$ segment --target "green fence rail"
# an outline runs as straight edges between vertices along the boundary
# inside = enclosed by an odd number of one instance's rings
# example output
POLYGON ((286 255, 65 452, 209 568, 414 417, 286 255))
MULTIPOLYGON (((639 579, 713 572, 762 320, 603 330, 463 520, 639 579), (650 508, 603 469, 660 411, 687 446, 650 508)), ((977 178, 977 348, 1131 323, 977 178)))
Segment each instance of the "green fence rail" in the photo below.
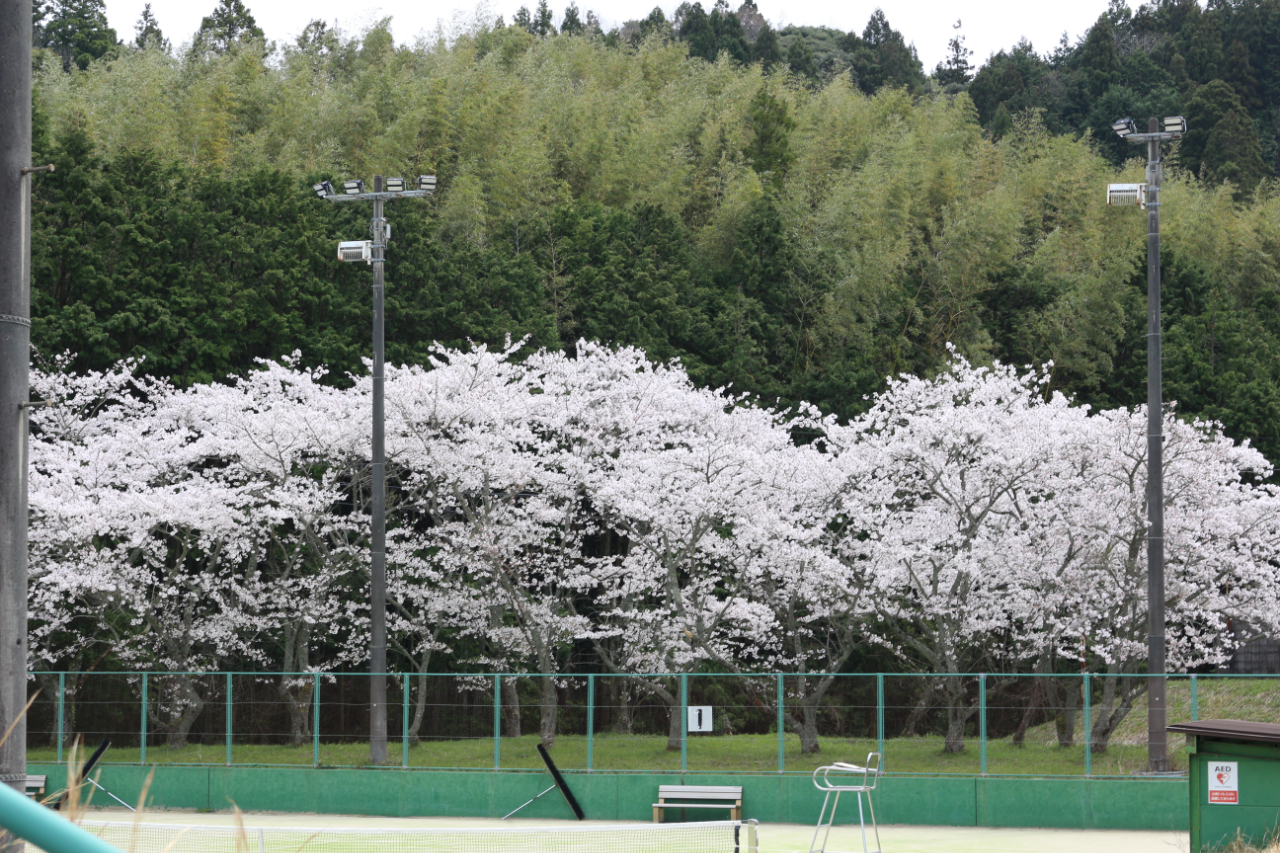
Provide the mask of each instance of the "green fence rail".
MULTIPOLYGON (((1099 674, 706 674, 414 674, 388 677, 388 724, 394 766, 405 768, 522 770, 540 768, 535 743, 545 741, 558 764, 569 770, 716 773, 805 773, 832 760, 858 760, 875 750, 889 774, 1080 777, 1128 776, 1146 771, 1146 677, 1099 674)), ((369 767, 367 673, 130 672, 126 673, 41 672, 31 674, 31 691, 37 694, 28 719, 29 761, 67 763, 74 742, 90 749, 105 738, 113 741, 105 763, 346 767, 369 767)), ((1280 675, 1168 675, 1168 722, 1209 718, 1280 722, 1280 675)), ((1169 750, 1176 770, 1186 766, 1179 740, 1169 750)))

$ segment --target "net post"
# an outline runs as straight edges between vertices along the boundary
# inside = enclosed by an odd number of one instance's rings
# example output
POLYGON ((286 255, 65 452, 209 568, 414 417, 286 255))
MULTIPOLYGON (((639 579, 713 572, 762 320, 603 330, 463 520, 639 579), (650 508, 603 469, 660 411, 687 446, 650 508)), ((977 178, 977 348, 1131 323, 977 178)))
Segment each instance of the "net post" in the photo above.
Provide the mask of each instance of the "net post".
POLYGON ((494 687, 493 691, 494 703, 494 726, 493 730, 494 752, 494 770, 500 770, 501 744, 501 673, 494 674, 494 687))
POLYGON ((987 705, 986 674, 982 672, 979 676, 979 729, 980 751, 980 775, 986 776, 988 771, 987 748, 987 705))
POLYGON ((402 768, 407 769, 409 761, 409 725, 408 721, 409 715, 409 694, 411 682, 411 673, 406 670, 402 675, 402 768))
POLYGON ((231 766, 232 762, 233 711, 233 680, 232 673, 228 672, 225 676, 226 697, 225 704, 226 711, 225 730, 225 744, 226 756, 225 760, 226 766, 231 766))
POLYGON ((778 772, 783 774, 785 767, 784 697, 784 688, 783 673, 778 673, 776 677, 777 730, 778 734, 777 742, 778 758, 778 772))
POLYGON ((141 711, 140 738, 140 765, 145 765, 146 761, 147 719, 148 691, 148 673, 144 671, 141 675, 141 711))
POLYGON ((57 720, 57 755, 56 764, 63 764, 63 749, 65 718, 65 672, 59 672, 58 677, 57 720))
POLYGON ((884 673, 876 673, 876 715, 877 749, 881 757, 881 766, 884 766, 885 734, 885 694, 884 673))
POLYGON ((1085 776, 1089 778, 1092 774, 1091 721, 1091 679, 1089 674, 1086 670, 1082 673, 1083 683, 1083 703, 1084 719, 1083 723, 1084 759, 1085 776))
POLYGON ((1198 683, 1196 674, 1190 674, 1190 717, 1191 721, 1198 721, 1199 717, 1198 712, 1198 683))
POLYGON ((595 674, 588 674, 587 679, 587 745, 586 768, 588 773, 592 772, 593 768, 594 709, 595 701, 595 674))
POLYGON ((320 702, 320 674, 317 672, 313 674, 313 766, 318 767, 319 763, 320 702))
POLYGON ((687 773, 688 720, 688 674, 681 674, 680 679, 681 717, 681 773, 687 773))

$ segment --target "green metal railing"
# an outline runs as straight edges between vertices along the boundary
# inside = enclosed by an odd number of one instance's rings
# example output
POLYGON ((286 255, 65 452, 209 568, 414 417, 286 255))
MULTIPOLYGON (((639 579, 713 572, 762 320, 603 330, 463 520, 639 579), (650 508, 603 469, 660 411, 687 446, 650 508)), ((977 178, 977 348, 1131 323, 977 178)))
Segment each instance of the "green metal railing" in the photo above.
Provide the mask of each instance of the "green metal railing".
MULTIPOLYGON (((554 709, 542 707, 543 676, 528 673, 391 675, 388 696, 389 730, 400 735, 400 768, 525 770, 539 768, 532 747, 547 726, 555 733, 551 752, 565 769, 588 772, 631 770, 662 772, 805 772, 833 760, 860 760, 872 750, 882 753, 885 770, 895 774, 1126 776, 1146 769, 1145 675, 1069 674, 840 674, 819 702, 811 697, 820 674, 673 673, 630 676, 598 673, 556 675, 554 709), (712 732, 689 732, 689 708, 711 707, 712 732)), ((33 761, 66 762, 69 742, 78 736, 89 749, 105 737, 114 742, 105 763, 367 766, 368 675, 362 673, 140 672, 118 673, 33 673, 32 689, 42 689, 29 718, 28 749, 33 761)), ((1280 683, 1274 675, 1169 675, 1169 722, 1209 716, 1280 722, 1280 683)), ((1182 753, 1170 749, 1176 767, 1182 753)))

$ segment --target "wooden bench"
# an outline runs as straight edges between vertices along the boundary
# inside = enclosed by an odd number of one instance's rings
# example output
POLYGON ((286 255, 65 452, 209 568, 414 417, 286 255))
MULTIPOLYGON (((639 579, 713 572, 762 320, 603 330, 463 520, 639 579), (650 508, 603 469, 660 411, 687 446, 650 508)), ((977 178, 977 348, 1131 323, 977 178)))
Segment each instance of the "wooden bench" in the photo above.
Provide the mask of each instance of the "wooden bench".
POLYGON ((25 785, 24 790, 27 795, 38 800, 44 795, 46 786, 47 777, 43 775, 27 775, 25 778, 25 785))
POLYGON ((653 805, 653 822, 661 822, 666 808, 728 809, 732 820, 741 820, 742 806, 742 786, 704 786, 660 785, 658 802, 653 805))

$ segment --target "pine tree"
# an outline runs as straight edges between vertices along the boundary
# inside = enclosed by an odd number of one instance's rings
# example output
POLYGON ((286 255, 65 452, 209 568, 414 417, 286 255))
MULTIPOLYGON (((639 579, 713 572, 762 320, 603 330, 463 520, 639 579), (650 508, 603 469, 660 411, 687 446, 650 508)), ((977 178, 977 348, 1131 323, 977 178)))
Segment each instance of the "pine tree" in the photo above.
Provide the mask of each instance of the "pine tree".
POLYGON ((938 64, 933 75, 942 85, 965 85, 973 79, 972 71, 973 67, 968 58, 973 55, 973 51, 965 46, 963 35, 956 35, 948 43, 948 53, 944 61, 938 64))
POLYGON ((782 61, 782 54, 776 32, 766 22, 759 32, 752 48, 752 62, 760 62, 766 72, 771 70, 774 66, 782 61))
POLYGON ((223 54, 242 39, 263 40, 264 32, 258 27, 254 18, 241 0, 219 0, 218 4, 210 15, 202 19, 201 25, 195 36, 194 45, 197 50, 205 50, 223 54))
POLYGON ((769 175, 774 189, 781 189, 787 170, 796 158, 790 149, 790 133, 796 128, 796 120, 790 115, 788 105, 765 85, 760 88, 750 104, 748 119, 752 136, 742 152, 757 173, 769 175))
POLYGON ((565 10, 560 30, 561 33, 567 35, 581 35, 585 32, 585 28, 579 16, 579 12, 576 3, 571 3, 565 10))
POLYGON ((812 50, 802 36, 795 36, 789 45, 786 58, 789 68, 794 74, 809 79, 817 79, 817 69, 812 50))
POLYGON ((1258 96, 1258 83, 1249 59, 1249 50, 1240 40, 1234 40, 1228 49, 1226 59, 1223 79, 1233 87, 1245 107, 1253 112, 1262 106, 1258 96))
POLYGON ((74 66, 82 70, 88 67, 89 63, 104 56, 118 45, 116 32, 107 25, 104 0, 60 0, 53 8, 47 23, 43 27, 43 37, 47 45, 61 57, 64 69, 69 70, 74 66))
POLYGON ((535 35, 542 37, 556 34, 556 29, 553 22, 553 16, 548 4, 548 0, 539 0, 537 11, 533 19, 531 32, 535 35))
POLYGON ((135 25, 135 46, 145 49, 150 44, 156 45, 166 53, 170 51, 170 42, 165 38, 151 9, 151 3, 146 3, 138 21, 135 25))
POLYGON ((1119 82, 1121 74, 1121 64, 1116 50, 1114 34, 1109 19, 1103 14, 1090 30, 1082 50, 1079 62, 1080 71, 1084 75, 1088 94, 1096 99, 1111 86, 1119 82))
POLYGON ((1253 127, 1253 122, 1243 110, 1230 110, 1216 123, 1208 136, 1204 158, 1204 163, 1214 181, 1229 182, 1236 188, 1237 199, 1250 195, 1261 180, 1272 173, 1263 159, 1260 145, 1253 127))

